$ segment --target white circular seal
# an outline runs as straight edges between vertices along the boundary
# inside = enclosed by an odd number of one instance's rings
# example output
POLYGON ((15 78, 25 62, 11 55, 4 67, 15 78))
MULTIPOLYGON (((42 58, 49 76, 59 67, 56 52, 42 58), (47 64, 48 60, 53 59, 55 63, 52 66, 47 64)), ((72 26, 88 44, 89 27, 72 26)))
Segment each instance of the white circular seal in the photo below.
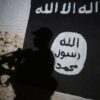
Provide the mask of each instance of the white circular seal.
POLYGON ((81 34, 73 32, 63 32, 59 34, 54 41, 51 47, 51 51, 53 52, 55 60, 54 69, 57 72, 64 75, 74 75, 79 74, 82 70, 83 69, 87 54, 87 43, 85 39, 81 34))

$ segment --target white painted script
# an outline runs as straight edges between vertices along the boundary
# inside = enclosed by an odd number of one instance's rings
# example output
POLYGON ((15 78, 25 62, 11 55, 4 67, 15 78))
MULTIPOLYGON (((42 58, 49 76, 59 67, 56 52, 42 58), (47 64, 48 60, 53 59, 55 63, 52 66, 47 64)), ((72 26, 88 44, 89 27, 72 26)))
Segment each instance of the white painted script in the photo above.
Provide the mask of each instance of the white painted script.
POLYGON ((54 3, 55 2, 47 3, 43 6, 38 7, 35 9, 35 13, 38 14, 46 14, 59 13, 64 15, 67 14, 71 13, 74 14, 76 13, 81 14, 87 14, 98 13, 99 11, 99 2, 97 1, 93 2, 90 2, 89 5, 85 4, 81 5, 80 7, 76 5, 78 4, 75 2, 74 3, 70 2, 66 3, 66 2, 61 5, 63 6, 58 5, 61 3, 58 2, 56 2, 54 3))

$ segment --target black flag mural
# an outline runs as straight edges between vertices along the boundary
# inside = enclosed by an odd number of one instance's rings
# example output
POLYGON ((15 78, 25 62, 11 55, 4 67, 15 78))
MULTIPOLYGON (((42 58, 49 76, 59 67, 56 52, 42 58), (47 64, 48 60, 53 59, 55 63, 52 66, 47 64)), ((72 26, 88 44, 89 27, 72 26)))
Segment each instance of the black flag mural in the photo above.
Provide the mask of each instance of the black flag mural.
MULTIPOLYGON (((100 43, 100 1, 98 0, 90 0, 86 1, 82 0, 56 0, 52 1, 44 0, 45 1, 39 0, 32 0, 31 4, 31 8, 29 20, 26 33, 24 45, 24 49, 33 48, 34 50, 38 50, 39 49, 37 45, 35 43, 35 35, 39 33, 41 36, 40 42, 39 41, 41 47, 45 47, 45 44, 41 44, 42 40, 43 41, 50 36, 48 34, 50 31, 52 34, 52 38, 50 38, 50 41, 48 45, 50 50, 52 51, 54 58, 54 63, 53 70, 54 70, 52 74, 56 81, 57 81, 57 85, 56 90, 57 91, 83 97, 85 98, 89 98, 99 100, 100 98, 100 43), (41 31, 40 32, 41 29, 45 29, 41 31)), ((41 60, 45 58, 43 57, 45 56, 41 57, 41 60)), ((45 53, 41 55, 45 55, 45 53)), ((40 63, 39 61, 36 63, 40 63)))

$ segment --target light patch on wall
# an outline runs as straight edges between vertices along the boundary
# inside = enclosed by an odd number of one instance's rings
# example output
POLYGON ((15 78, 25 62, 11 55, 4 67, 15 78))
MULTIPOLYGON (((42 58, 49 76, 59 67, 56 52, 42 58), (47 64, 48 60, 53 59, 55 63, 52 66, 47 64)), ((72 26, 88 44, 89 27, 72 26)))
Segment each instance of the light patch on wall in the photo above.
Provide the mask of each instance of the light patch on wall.
POLYGON ((1 86, 0 84, 0 100, 14 100, 14 99, 16 95, 14 93, 14 89, 13 89, 11 84, 9 84, 9 85, 5 87, 6 86, 1 86))
POLYGON ((55 61, 54 70, 59 73, 65 75, 74 75, 79 74, 82 70, 83 69, 87 54, 87 43, 84 37, 80 34, 73 32, 63 32, 59 34, 54 41, 51 47, 51 49, 54 55, 55 61))
POLYGON ((17 50, 18 48, 22 48, 23 47, 23 43, 24 39, 20 36, 16 34, 12 34, 12 35, 7 32, 0 32, 0 55, 2 55, 10 52, 13 51, 17 50))
MULTIPOLYGON (((0 34, 0 55, 4 55, 13 51, 17 50, 18 48, 22 48, 23 47, 23 43, 24 39, 20 36, 17 34, 10 34, 9 32, 5 32, 1 31, 0 34)), ((15 93, 11 83, 7 83, 9 84, 5 83, 9 80, 10 77, 13 77, 9 75, 5 75, 7 74, 2 72, 2 76, 0 73, 0 84, 1 82, 0 87, 1 92, 0 93, 2 92, 2 94, 0 94, 0 98, 3 98, 1 99, 0 100, 10 100, 8 99, 13 100, 15 97, 15 93), (9 99, 6 98, 10 97, 9 98, 9 99)), ((2 64, 2 59, 4 59, 0 57, 0 62, 1 66, 0 64, 0 70, 4 69, 10 71, 14 71, 15 70, 15 66, 9 66, 9 64, 5 61, 6 62, 2 64)))
POLYGON ((63 93, 55 91, 53 95, 51 96, 51 100, 92 100, 94 99, 80 97, 80 96, 73 95, 65 93, 63 93))

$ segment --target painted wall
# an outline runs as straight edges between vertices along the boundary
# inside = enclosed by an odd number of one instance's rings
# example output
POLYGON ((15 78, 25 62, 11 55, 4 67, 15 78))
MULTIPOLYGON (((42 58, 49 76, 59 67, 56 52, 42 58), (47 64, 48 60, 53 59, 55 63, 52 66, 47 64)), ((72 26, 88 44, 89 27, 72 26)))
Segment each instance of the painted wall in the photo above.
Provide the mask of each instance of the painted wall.
MULTIPOLYGON (((30 0, 0 0, 0 55, 3 55, 16 50, 19 48, 23 48, 23 45, 26 29, 29 16, 30 8, 30 0)), ((10 69, 10 68, 7 63, 7 62, 6 62, 2 64, 1 62, 0 67, 0 83, 1 81, 2 85, 0 85, 0 100, 14 100, 15 96, 16 96, 15 91, 12 86, 12 83, 9 83, 8 86, 5 86, 6 81, 10 79, 11 76, 8 73, 8 75, 4 73, 3 72, 2 68, 4 68, 4 69, 9 71, 10 70, 15 71, 14 70, 14 66, 10 69)))
MULTIPOLYGON (((47 34, 52 33, 52 38, 50 42, 48 38, 49 43, 49 47, 53 53, 54 59, 54 67, 53 76, 56 80, 57 82, 57 86, 56 91, 61 93, 75 95, 81 97, 95 99, 99 99, 100 87, 98 82, 100 82, 100 78, 98 77, 100 74, 99 70, 100 60, 99 58, 100 54, 100 49, 99 42, 100 36, 99 32, 100 32, 99 28, 100 24, 100 17, 99 19, 100 13, 100 3, 98 0, 94 1, 88 0, 90 1, 78 0, 72 0, 74 1, 68 0, 61 0, 50 1, 46 0, 44 1, 38 0, 36 1, 32 1, 31 6, 32 4, 30 15, 27 31, 25 39, 24 48, 30 48, 33 46, 28 44, 32 44, 34 45, 32 37, 34 35, 37 33, 43 34, 44 36, 41 35, 41 38, 39 38, 41 42, 46 40, 46 38, 47 34)), ((39 63, 42 60, 38 60, 39 63)), ((43 47, 45 47, 44 44, 43 47)), ((35 38, 34 41, 35 43, 35 38)))
MULTIPOLYGON (((99 10, 100 2, 98 1, 90 1, 86 2, 78 0, 70 1, 71 0, 65 1, 67 0, 57 1, 52 1, 44 0, 46 1, 36 0, 15 0, 0 0, 0 55, 3 55, 13 51, 15 51, 19 48, 23 48, 25 49, 32 48, 36 51, 39 50, 38 46, 45 48, 44 40, 48 39, 47 41, 52 54, 54 58, 54 64, 52 73, 52 77, 56 80, 57 85, 53 92, 43 89, 37 87, 31 86, 18 85, 20 97, 25 99, 30 98, 30 100, 35 96, 41 98, 48 100, 48 99, 55 100, 85 100, 100 99, 99 92, 100 94, 100 88, 99 84, 100 80, 99 77, 100 73, 99 69, 100 62, 99 58, 100 52, 100 48, 99 44, 100 36, 99 31, 100 33, 99 25, 100 27, 100 8, 99 10), (36 47, 35 40, 35 36, 39 37, 37 41, 41 44, 36 47), (50 34, 52 34, 52 38, 49 38, 50 34), (34 37, 34 42, 32 41, 34 37), (39 96, 40 93, 40 97, 39 96)), ((0 82, 2 83, 0 86, 0 100, 14 100, 17 95, 13 86, 10 81, 7 86, 5 83, 12 77, 8 74, 4 74, 6 69, 7 70, 15 71, 15 66, 11 66, 9 69, 9 65, 6 61, 5 63, 0 62, 1 63, 0 72, 0 82), (2 69, 4 72, 3 74, 2 69)), ((33 76, 39 74, 41 78, 43 73, 41 71, 45 72, 45 68, 44 70, 42 65, 39 71, 37 67, 32 72, 36 72, 37 74, 28 73, 29 75, 25 74, 29 69, 27 63, 24 63, 26 72, 22 71, 23 76, 29 76, 28 78, 22 77, 22 81, 27 83, 31 83, 33 76)), ((41 60, 45 58, 46 52, 42 52, 41 57, 34 55, 36 58, 34 63, 34 57, 30 55, 31 59, 29 63, 34 65, 39 66, 43 64, 41 60), (37 62, 38 60, 38 64, 36 64, 37 62)), ((40 82, 38 77, 38 81, 44 86, 44 82, 46 82, 45 85, 49 84, 51 87, 50 83, 43 81, 40 82)), ((32 53, 29 52, 25 54, 34 54, 32 50, 32 53)), ((10 57, 8 55, 3 57, 10 57)), ((2 57, 0 57, 1 62, 2 61, 2 57)), ((49 81, 52 83, 54 82, 49 81)), ((13 60, 16 61, 16 59, 13 60)))

